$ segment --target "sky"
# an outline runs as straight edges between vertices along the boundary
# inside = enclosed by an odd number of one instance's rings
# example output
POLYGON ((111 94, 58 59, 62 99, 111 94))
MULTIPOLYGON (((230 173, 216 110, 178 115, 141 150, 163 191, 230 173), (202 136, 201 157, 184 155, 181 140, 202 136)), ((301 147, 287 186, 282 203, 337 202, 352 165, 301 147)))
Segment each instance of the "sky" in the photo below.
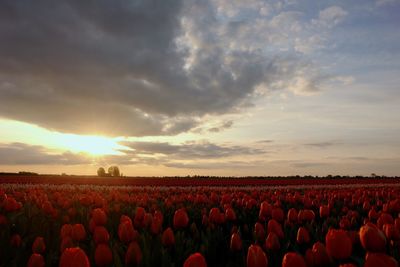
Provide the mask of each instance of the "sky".
POLYGON ((99 167, 118 166, 123 174, 133 176, 214 175, 222 176, 283 175, 400 175, 400 0, 309 1, 293 0, 269 1, 213 0, 155 1, 123 0, 110 1, 46 0, 37 1, 3 0, 0 6, 0 171, 10 172, 23 171, 56 174, 95 174, 99 167))

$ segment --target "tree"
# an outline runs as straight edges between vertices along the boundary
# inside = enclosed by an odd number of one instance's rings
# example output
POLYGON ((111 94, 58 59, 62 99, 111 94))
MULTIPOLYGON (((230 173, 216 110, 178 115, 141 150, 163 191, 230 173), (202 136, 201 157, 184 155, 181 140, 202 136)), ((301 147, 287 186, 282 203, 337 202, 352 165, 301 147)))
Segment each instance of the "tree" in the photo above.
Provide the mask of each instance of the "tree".
POLYGON ((106 173, 104 168, 102 167, 101 167, 97 170, 97 174, 99 177, 103 177, 106 176, 106 173))
POLYGON ((108 174, 111 176, 120 176, 120 171, 118 167, 116 166, 110 166, 108 169, 108 174))

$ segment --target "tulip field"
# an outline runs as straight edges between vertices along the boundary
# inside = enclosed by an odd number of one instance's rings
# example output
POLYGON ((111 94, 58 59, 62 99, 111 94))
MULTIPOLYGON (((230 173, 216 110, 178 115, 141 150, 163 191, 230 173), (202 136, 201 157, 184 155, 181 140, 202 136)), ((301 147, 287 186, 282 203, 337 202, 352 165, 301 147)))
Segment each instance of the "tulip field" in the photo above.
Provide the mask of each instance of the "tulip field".
POLYGON ((372 267, 397 266, 400 259, 400 184, 396 179, 342 180, 335 182, 321 179, 303 183, 300 177, 295 184, 292 179, 286 185, 280 181, 246 180, 231 179, 221 182, 204 179, 193 183, 174 181, 149 180, 140 184, 103 184, 93 178, 92 183, 75 178, 52 183, 51 179, 20 181, 16 178, 9 178, 0 183, 0 266, 27 266, 32 267, 55 266, 67 267, 102 266, 128 266, 197 267, 207 266, 254 267, 277 266, 291 267, 346 266, 372 267))

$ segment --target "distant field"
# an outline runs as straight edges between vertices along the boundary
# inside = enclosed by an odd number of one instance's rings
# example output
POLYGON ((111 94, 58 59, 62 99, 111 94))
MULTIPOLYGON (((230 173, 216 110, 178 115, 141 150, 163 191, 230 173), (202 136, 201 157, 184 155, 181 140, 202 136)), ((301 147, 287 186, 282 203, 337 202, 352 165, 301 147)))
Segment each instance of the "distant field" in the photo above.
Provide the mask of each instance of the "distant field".
POLYGON ((204 178, 182 177, 155 178, 153 177, 108 177, 86 176, 68 176, 46 175, 0 175, 0 183, 12 183, 67 184, 77 184, 81 185, 85 184, 102 185, 119 185, 142 186, 276 186, 299 185, 325 185, 348 184, 395 184, 400 183, 400 178, 395 177, 387 178, 373 178, 369 177, 359 178, 299 178, 293 177, 259 178, 204 178))

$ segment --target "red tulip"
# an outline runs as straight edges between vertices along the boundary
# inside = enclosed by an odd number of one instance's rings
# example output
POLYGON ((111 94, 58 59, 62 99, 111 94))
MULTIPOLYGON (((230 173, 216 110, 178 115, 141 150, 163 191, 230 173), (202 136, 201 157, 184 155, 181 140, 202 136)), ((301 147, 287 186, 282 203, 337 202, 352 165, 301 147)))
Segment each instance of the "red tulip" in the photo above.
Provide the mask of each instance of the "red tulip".
POLYGON ((110 238, 109 233, 105 227, 101 226, 97 226, 94 231, 93 239, 96 245, 103 243, 108 243, 110 238))
POLYGON ((367 253, 365 258, 365 262, 364 267, 381 267, 385 266, 386 267, 398 267, 398 263, 394 258, 389 256, 389 255, 382 253, 367 253))
POLYGON ((65 249, 61 256, 60 260, 59 267, 90 267, 90 264, 88 259, 85 253, 82 249, 78 247, 73 247, 75 248, 69 248, 65 249))
POLYGON ((248 247, 247 260, 247 267, 267 267, 268 265, 268 260, 266 255, 262 249, 257 245, 250 245, 249 249, 248 247))
POLYGON ((92 211, 92 216, 94 223, 98 226, 102 226, 106 224, 107 222, 107 216, 104 210, 100 208, 97 208, 92 211))
POLYGON ((298 218, 298 213, 296 209, 295 208, 291 208, 291 210, 290 208, 287 215, 288 221, 293 223, 297 222, 298 218))
POLYGON ((126 221, 131 224, 133 225, 132 221, 130 217, 126 215, 121 215, 120 219, 120 223, 126 222, 126 221))
POLYGON ((86 237, 86 231, 83 225, 81 224, 74 224, 72 227, 72 236, 73 240, 77 241, 81 241, 85 239, 86 237))
POLYGON ((282 227, 276 220, 272 219, 268 221, 267 230, 268 233, 273 232, 281 239, 285 238, 284 237, 284 233, 282 227))
POLYGON ((74 246, 74 244, 72 238, 69 236, 65 236, 67 237, 62 238, 60 247, 60 251, 62 252, 67 248, 75 247, 74 246))
MULTIPOLYGON (((0 225, 7 225, 8 224, 8 220, 7 217, 1 214, 0 215, 0 225)), ((1 208, 1 204, 0 206, 1 208)))
POLYGON ((134 223, 135 227, 142 228, 144 227, 144 221, 146 212, 144 208, 142 207, 137 207, 136 210, 134 219, 134 223))
POLYGON ((230 245, 230 249, 233 251, 238 251, 242 250, 242 241, 240 235, 237 233, 233 233, 231 236, 230 245))
POLYGON ((395 241, 400 239, 400 233, 397 228, 396 228, 394 224, 384 224, 383 229, 384 232, 387 239, 389 240, 393 240, 395 241))
POLYGON ((329 206, 327 205, 321 205, 319 210, 320 216, 321 218, 325 218, 329 217, 330 211, 329 206))
POLYGON ((73 228, 71 224, 65 224, 61 227, 60 236, 61 234, 61 238, 63 238, 67 236, 72 236, 73 228))
POLYGON ((43 237, 36 237, 32 246, 32 249, 33 253, 42 254, 45 252, 46 248, 45 243, 43 237))
POLYGON ((400 218, 396 218, 394 221, 394 224, 397 230, 400 232, 400 218))
POLYGON ((187 227, 189 222, 189 218, 187 214, 185 209, 181 208, 181 209, 176 210, 174 214, 173 221, 174 228, 177 229, 185 228, 187 227))
POLYGON ((307 266, 304 259, 301 255, 294 252, 289 252, 285 254, 282 261, 282 267, 307 267, 307 266))
POLYGON ((153 218, 150 228, 150 232, 154 235, 158 235, 162 230, 162 221, 158 218, 153 218))
POLYGON ((368 218, 371 220, 375 220, 378 219, 379 215, 379 213, 373 208, 371 208, 368 214, 368 218))
POLYGON ((19 234, 16 234, 12 235, 12 236, 10 240, 10 244, 12 247, 19 248, 21 245, 22 239, 21 241, 21 236, 19 234))
POLYGON ((171 228, 169 227, 163 232, 162 237, 162 243, 165 247, 169 247, 174 245, 175 243, 175 239, 174 234, 171 228))
POLYGON ((260 206, 259 217, 260 220, 264 221, 269 217, 271 216, 272 212, 272 205, 265 201, 263 202, 262 202, 260 206))
POLYGON ((280 208, 273 208, 272 213, 271 212, 272 219, 273 219, 281 223, 284 221, 284 213, 282 209, 280 208))
POLYGON ((254 230, 254 234, 256 241, 261 242, 263 242, 265 239, 265 231, 264 227, 261 223, 257 222, 255 225, 254 230))
POLYGON ((327 234, 325 238, 326 242, 326 249, 329 255, 335 259, 341 260, 342 259, 346 259, 350 257, 352 253, 352 244, 351 240, 346 232, 346 231, 339 229, 341 230, 330 229, 327 234))
POLYGON ((306 251, 305 256, 304 258, 306 263, 308 267, 316 267, 315 261, 314 257, 315 257, 313 252, 312 249, 308 248, 306 251))
POLYGON ((162 212, 158 210, 157 209, 154 213, 154 214, 153 218, 159 220, 157 221, 161 222, 161 224, 163 223, 163 219, 164 219, 162 212))
POLYGON ((351 224, 350 220, 346 217, 342 217, 340 220, 339 225, 341 229, 348 230, 350 228, 351 224))
POLYGON ((7 212, 13 212, 18 210, 22 207, 21 203, 17 202, 13 197, 6 197, 3 202, 3 209, 7 212))
POLYGON ((145 228, 149 228, 151 226, 153 219, 153 217, 151 213, 145 213, 145 216, 144 217, 142 226, 145 228))
POLYGON ((278 236, 273 232, 270 232, 267 237, 266 239, 265 246, 267 249, 276 251, 280 249, 280 244, 278 236))
POLYGON ((235 211, 231 208, 227 208, 225 211, 225 216, 227 221, 234 221, 236 220, 236 216, 235 211))
POLYGON ((112 264, 113 262, 113 257, 112 252, 109 246, 105 244, 100 244, 96 247, 95 254, 95 260, 96 266, 100 266, 98 267, 104 266, 108 266, 112 264))
POLYGON ((306 244, 310 242, 310 237, 309 233, 306 228, 302 227, 299 227, 297 234, 297 236, 296 240, 298 244, 306 244))
POLYGON ((330 257, 329 257, 328 253, 324 244, 320 242, 317 242, 313 245, 312 250, 314 262, 314 266, 316 267, 329 266, 331 261, 330 257))
POLYGON ((131 221, 125 220, 120 223, 118 229, 118 236, 121 242, 128 244, 133 240, 134 234, 134 229, 131 221))
POLYGON ((392 216, 390 214, 386 213, 381 213, 381 214, 378 219, 377 222, 377 227, 381 230, 383 229, 383 225, 386 224, 394 224, 394 220, 392 216))
POLYGON ((43 256, 39 254, 35 253, 33 253, 30 257, 27 264, 27 267, 45 267, 45 262, 43 256))
POLYGON ((125 265, 131 265, 136 266, 140 265, 140 264, 142 260, 142 252, 137 242, 131 242, 129 246, 125 255, 125 265))
POLYGON ((201 253, 195 253, 191 255, 185 260, 183 267, 207 267, 207 265, 206 261, 204 257, 201 253))
POLYGON ((315 213, 311 210, 306 209, 304 210, 300 210, 298 214, 298 221, 301 222, 311 222, 315 217, 315 213))
POLYGON ((384 233, 380 230, 373 224, 371 223, 367 223, 367 224, 361 227, 359 232, 360 238, 361 243, 365 250, 372 252, 380 252, 385 251, 386 243, 386 239, 384 233))

